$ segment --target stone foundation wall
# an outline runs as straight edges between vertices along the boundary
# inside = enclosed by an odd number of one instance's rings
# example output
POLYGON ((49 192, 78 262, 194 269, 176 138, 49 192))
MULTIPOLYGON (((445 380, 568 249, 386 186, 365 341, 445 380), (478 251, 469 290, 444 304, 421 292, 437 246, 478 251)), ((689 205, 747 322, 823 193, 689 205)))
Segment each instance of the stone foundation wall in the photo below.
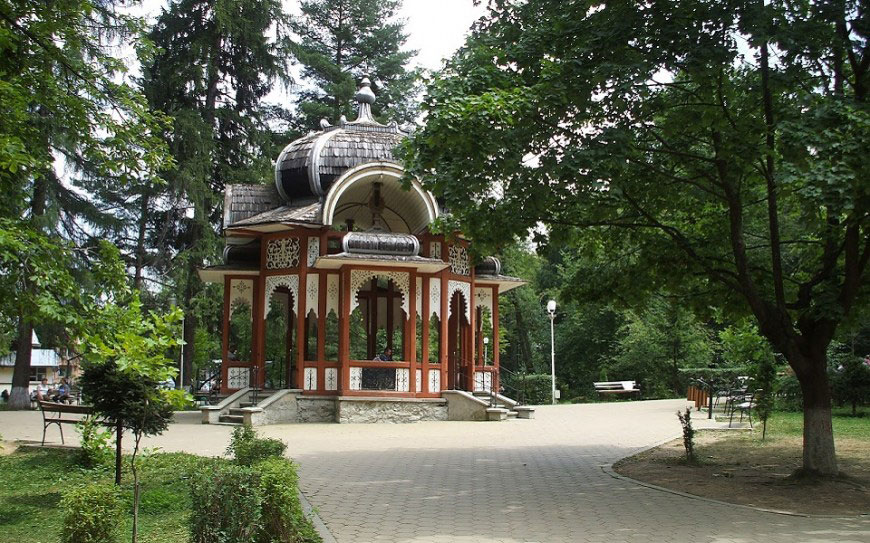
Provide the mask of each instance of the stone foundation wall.
POLYGON ((447 402, 441 399, 405 401, 390 399, 357 399, 339 398, 338 403, 338 415, 336 421, 342 423, 377 423, 381 422, 396 423, 405 423, 421 421, 448 421, 447 402))
POLYGON ((333 398, 313 398, 301 396, 297 396, 296 405, 296 420, 291 422, 308 423, 317 423, 336 422, 336 400, 333 398))

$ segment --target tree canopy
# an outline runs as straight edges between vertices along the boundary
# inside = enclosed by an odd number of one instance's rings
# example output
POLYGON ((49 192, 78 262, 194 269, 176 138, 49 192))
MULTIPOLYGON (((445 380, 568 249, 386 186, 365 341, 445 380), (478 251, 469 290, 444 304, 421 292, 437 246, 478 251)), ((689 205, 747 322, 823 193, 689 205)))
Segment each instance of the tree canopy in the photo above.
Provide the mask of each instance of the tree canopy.
POLYGON ((321 118, 335 124, 342 115, 351 117, 352 98, 362 77, 369 76, 378 88, 378 99, 373 106, 373 113, 379 117, 400 122, 410 122, 416 113, 414 92, 418 73, 407 66, 417 51, 403 50, 407 36, 404 30, 404 21, 396 18, 401 0, 302 0, 301 5, 301 16, 292 23, 293 30, 299 37, 293 48, 295 56, 303 66, 302 74, 305 84, 297 98, 301 117, 301 127, 309 130, 318 128, 321 118))
POLYGON ((866 103, 870 55, 867 49, 868 13, 859 2, 820 3, 685 1, 640 4, 534 0, 522 3, 494 0, 466 44, 429 83, 422 108, 428 123, 416 133, 406 155, 407 169, 443 198, 456 223, 479 243, 497 246, 534 230, 540 241, 563 244, 587 256, 566 289, 600 295, 604 291, 637 301, 662 288, 679 294, 702 312, 714 307, 734 316, 753 315, 762 334, 787 358, 802 384, 805 410, 804 468, 823 473, 836 473, 825 351, 840 324, 867 303, 866 268, 870 253, 870 189, 865 151, 870 143, 870 115, 866 103))

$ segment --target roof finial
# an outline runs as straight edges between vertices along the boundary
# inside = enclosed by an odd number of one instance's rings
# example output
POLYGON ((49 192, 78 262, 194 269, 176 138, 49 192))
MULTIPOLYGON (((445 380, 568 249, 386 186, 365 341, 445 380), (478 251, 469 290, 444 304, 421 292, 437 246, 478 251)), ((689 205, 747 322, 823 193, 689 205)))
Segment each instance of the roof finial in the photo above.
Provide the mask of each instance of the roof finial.
POLYGON ((371 110, 371 105, 376 101, 376 97, 374 93, 371 89, 371 82, 368 77, 364 77, 361 82, 359 89, 355 95, 355 99, 358 103, 358 116, 354 123, 364 122, 375 122, 371 110))

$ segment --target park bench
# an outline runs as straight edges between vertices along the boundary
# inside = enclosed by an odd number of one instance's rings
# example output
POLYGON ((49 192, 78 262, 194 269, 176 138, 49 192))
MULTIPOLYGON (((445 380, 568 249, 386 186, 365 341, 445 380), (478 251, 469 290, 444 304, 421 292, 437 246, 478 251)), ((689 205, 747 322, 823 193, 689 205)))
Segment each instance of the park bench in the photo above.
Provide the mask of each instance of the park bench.
POLYGON ((600 394, 623 394, 640 393, 640 389, 639 384, 635 381, 616 381, 612 382, 594 382, 593 384, 596 391, 600 394))
POLYGON ((42 441, 42 445, 44 445, 47 428, 54 423, 58 426, 63 444, 65 444, 62 428, 62 424, 78 424, 93 414, 93 408, 89 406, 77 405, 73 405, 48 401, 39 401, 38 404, 43 417, 44 427, 42 441), (76 418, 74 415, 80 415, 76 418))

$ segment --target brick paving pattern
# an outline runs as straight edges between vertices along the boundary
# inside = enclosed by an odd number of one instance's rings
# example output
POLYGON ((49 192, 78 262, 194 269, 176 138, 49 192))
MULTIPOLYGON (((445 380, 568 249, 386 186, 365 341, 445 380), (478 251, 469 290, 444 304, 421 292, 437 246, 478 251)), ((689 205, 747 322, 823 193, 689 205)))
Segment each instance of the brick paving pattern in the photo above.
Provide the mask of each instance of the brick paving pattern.
MULTIPOLYGON (((551 543, 564 542, 704 542, 715 543, 870 542, 870 517, 846 519, 793 517, 706 502, 648 488, 609 476, 601 467, 644 448, 680 435, 675 413, 685 402, 669 400, 539 407, 534 420, 515 420, 498 423, 464 422, 437 422, 400 425, 286 425, 261 427, 261 433, 287 440, 291 456, 300 464, 300 486, 338 542, 458 542, 551 543)), ((221 454, 226 446, 231 427, 175 423, 167 433, 146 443, 168 451, 183 450, 200 454, 221 454)), ((7 439, 40 439, 42 430, 38 413, 4 413, 0 413, 0 433, 7 439)))

